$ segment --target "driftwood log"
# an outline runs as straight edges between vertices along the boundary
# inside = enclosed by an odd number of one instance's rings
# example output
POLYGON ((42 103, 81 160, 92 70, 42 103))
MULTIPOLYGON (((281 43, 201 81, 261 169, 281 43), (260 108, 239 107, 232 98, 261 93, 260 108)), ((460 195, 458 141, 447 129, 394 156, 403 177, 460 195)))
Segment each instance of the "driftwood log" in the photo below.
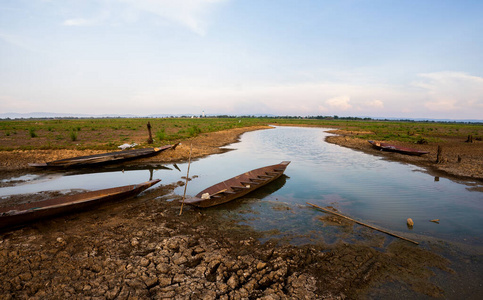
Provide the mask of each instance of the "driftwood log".
POLYGON ((346 219, 375 230, 379 231, 398 238, 401 239, 408 241, 417 245, 419 245, 419 243, 401 236, 395 234, 387 231, 364 223, 343 215, 324 208, 314 204, 307 202, 306 201, 307 204, 312 206, 325 212, 327 212, 346 219))

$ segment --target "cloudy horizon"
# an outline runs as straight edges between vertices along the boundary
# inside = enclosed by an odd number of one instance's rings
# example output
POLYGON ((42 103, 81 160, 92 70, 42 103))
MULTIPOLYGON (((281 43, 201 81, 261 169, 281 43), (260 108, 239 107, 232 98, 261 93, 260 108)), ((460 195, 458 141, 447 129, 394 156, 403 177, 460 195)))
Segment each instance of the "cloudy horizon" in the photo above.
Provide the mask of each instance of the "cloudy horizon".
POLYGON ((104 114, 137 115, 166 114, 252 115, 261 114, 303 116, 325 115, 438 119, 483 119, 483 69, 480 63, 483 57, 482 17, 483 5, 480 1, 409 1, 393 2, 378 0, 277 1, 227 0, 108 0, 66 1, 52 0, 11 1, 0 2, 0 113, 16 113, 43 112, 100 115, 104 114))

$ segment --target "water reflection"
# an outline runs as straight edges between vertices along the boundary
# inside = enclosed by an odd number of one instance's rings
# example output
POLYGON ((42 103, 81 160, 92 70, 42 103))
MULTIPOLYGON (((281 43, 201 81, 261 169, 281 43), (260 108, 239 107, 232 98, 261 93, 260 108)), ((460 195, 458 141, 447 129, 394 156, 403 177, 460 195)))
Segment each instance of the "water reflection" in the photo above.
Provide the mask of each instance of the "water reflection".
MULTIPOLYGON (((246 197, 212 210, 212 213, 230 214, 256 230, 277 232, 281 236, 305 236, 304 242, 314 239, 333 241, 335 236, 342 231, 334 226, 324 226, 319 219, 323 213, 307 208, 306 201, 322 206, 332 205, 344 214, 365 223, 397 233, 412 239, 419 240, 429 237, 479 246, 483 246, 483 199, 481 191, 482 185, 477 183, 461 184, 442 177, 429 176, 423 168, 385 160, 381 157, 369 155, 325 142, 326 132, 319 128, 278 127, 273 129, 245 133, 239 142, 229 146, 233 150, 191 162, 190 177, 195 177, 188 183, 187 194, 192 196, 207 187, 247 171, 286 160, 292 161, 285 172, 286 176, 254 192, 246 197), (414 219, 414 227, 410 231, 405 224, 408 218, 414 219), (439 218, 439 224, 430 221, 439 218)), ((152 179, 162 179, 161 184, 170 184, 178 181, 187 173, 187 162, 169 165, 132 165, 79 170, 66 173, 51 173, 22 177, 25 181, 11 186, 0 188, 0 196, 55 190, 78 189, 92 190, 143 182, 152 179)), ((185 187, 175 189, 175 193, 182 195, 185 187)))

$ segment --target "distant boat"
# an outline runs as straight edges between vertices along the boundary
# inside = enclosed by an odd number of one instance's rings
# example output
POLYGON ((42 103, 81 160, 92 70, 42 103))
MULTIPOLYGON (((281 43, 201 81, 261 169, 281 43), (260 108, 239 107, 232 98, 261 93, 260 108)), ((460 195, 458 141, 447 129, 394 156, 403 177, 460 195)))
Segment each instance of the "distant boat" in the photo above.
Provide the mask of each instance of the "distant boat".
POLYGON ((137 195, 160 181, 160 179, 157 179, 138 184, 86 192, 82 193, 54 198, 41 201, 21 204, 8 207, 0 208, 0 229, 11 228, 24 224, 51 217, 87 209, 105 202, 123 199, 137 195))
POLYGON ((373 147, 379 150, 385 151, 396 152, 409 155, 414 155, 418 156, 422 155, 427 154, 430 152, 428 151, 421 151, 421 150, 398 146, 374 141, 368 141, 373 147))
POLYGON ((66 168, 81 167, 85 166, 103 164, 114 163, 140 158, 152 156, 156 155, 168 149, 175 149, 178 144, 168 145, 162 147, 156 148, 148 148, 118 151, 86 156, 82 156, 52 161, 44 163, 34 164, 28 164, 33 167, 48 168, 66 168))
POLYGON ((200 192, 195 197, 189 198, 184 200, 184 203, 199 207, 209 207, 225 203, 245 195, 275 180, 281 176, 290 162, 291 161, 284 161, 279 164, 264 167, 252 170, 211 186, 200 192))

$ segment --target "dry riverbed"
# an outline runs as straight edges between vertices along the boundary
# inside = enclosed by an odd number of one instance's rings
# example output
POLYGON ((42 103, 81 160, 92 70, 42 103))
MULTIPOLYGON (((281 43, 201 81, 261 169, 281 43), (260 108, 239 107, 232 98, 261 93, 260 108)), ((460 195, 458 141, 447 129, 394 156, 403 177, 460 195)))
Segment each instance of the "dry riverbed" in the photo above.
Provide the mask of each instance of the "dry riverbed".
MULTIPOLYGON (((433 297, 445 297, 445 292, 432 279, 435 273, 453 274, 449 260, 427 249, 433 246, 421 247, 366 229, 356 229, 360 240, 351 244, 338 243, 329 245, 322 243, 306 246, 291 246, 275 239, 261 245, 257 238, 271 236, 240 225, 234 220, 209 211, 187 207, 180 216, 179 196, 171 193, 177 185, 160 185, 135 198, 118 203, 105 205, 95 210, 39 222, 16 230, 3 232, 0 237, 0 299, 86 298, 99 299, 345 299, 365 298, 370 290, 372 297, 386 297, 383 287, 389 282, 398 283, 400 296, 426 295, 433 297)), ((170 150, 155 157, 144 159, 137 163, 161 163, 187 160, 191 144, 194 158, 225 151, 219 147, 235 142, 241 133, 267 127, 238 129, 206 134, 182 143, 176 150, 170 150)), ((3 177, 31 172, 27 164, 74 156, 91 154, 95 151, 42 151, 0 152, 0 169, 3 177)), ((353 136, 332 137, 328 141, 366 151, 373 151, 363 143, 353 142, 362 148, 352 145, 353 136)), ((325 215, 320 221, 327 226, 345 226, 349 234, 354 231, 355 225, 325 215)), ((482 170, 463 175, 469 178, 478 178, 482 170)))

